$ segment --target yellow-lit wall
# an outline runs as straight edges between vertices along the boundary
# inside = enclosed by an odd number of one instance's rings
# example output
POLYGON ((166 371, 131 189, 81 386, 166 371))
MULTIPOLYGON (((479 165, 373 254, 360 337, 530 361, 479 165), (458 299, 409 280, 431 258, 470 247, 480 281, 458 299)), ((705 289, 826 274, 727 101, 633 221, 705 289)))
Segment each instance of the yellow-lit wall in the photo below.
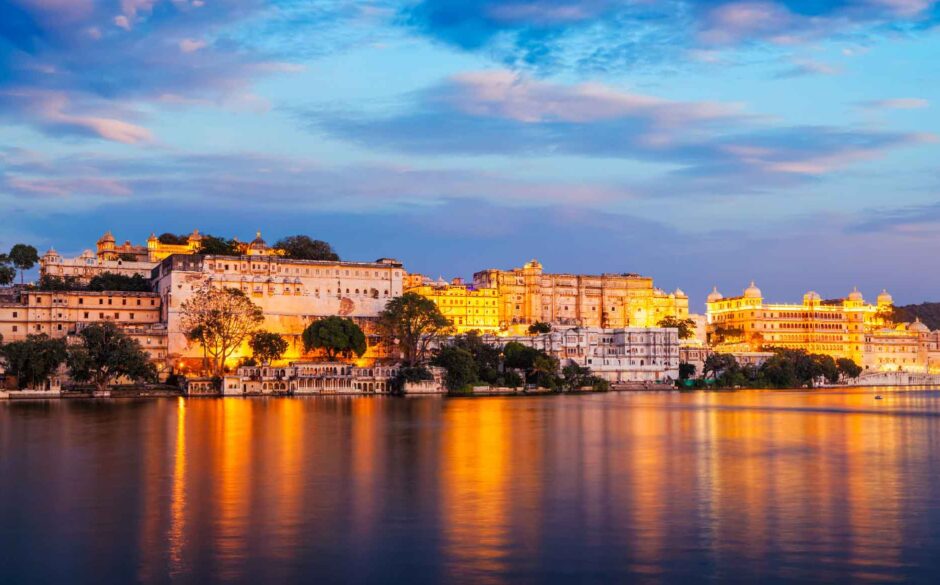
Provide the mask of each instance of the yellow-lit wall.
POLYGON ((439 285, 423 284, 419 286, 414 286, 406 291, 415 293, 430 299, 436 304, 443 315, 450 319, 457 333, 465 333, 473 330, 477 330, 483 333, 495 333, 499 332, 498 291, 492 288, 483 288, 477 289, 461 285, 439 285))

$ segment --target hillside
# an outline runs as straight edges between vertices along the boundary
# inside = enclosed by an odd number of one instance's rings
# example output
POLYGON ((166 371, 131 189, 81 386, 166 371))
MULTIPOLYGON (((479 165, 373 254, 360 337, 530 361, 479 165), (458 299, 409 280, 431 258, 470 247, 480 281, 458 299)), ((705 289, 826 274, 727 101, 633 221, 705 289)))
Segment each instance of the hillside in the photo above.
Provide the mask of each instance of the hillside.
POLYGON ((940 302, 927 302, 919 304, 895 307, 895 313, 894 318, 895 322, 911 322, 918 318, 932 330, 940 329, 940 302))

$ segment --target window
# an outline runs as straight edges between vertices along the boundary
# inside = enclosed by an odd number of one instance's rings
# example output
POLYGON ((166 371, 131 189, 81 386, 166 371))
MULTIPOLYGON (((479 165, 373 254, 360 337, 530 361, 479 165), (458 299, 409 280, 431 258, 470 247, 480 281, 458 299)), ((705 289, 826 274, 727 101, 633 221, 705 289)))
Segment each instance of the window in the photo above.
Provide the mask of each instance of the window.
POLYGON ((83 298, 79 298, 78 300, 78 304, 84 304, 84 300, 83 298))
POLYGON ((141 299, 137 299, 137 303, 136 303, 139 307, 142 303, 141 302, 141 299))
POLYGON ((114 318, 117 319, 119 319, 119 313, 117 312, 114 313, 114 318))
POLYGON ((89 312, 84 312, 84 318, 87 319, 89 318, 89 312))
POLYGON ((135 316, 133 312, 129 313, 129 317, 132 321, 135 317, 135 316))
POLYGON ((18 331, 18 327, 16 325, 12 326, 12 332, 16 332, 18 331))
POLYGON ((108 305, 111 305, 112 303, 112 299, 110 298, 108 298, 108 305))
POLYGON ((99 298, 99 305, 102 305, 104 301, 103 300, 102 298, 99 298))
POLYGON ((17 318, 18 316, 18 312, 14 311, 12 314, 13 318, 17 318))

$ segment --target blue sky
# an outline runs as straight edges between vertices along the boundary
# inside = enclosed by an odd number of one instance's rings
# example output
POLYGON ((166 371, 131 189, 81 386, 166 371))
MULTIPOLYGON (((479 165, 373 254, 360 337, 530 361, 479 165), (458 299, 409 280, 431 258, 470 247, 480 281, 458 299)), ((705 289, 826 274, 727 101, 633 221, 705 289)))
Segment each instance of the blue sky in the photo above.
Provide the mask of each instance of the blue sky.
POLYGON ((857 285, 870 297, 887 286, 901 303, 940 299, 940 275, 930 267, 940 244, 940 58, 940 2, 933 0, 480 0, 346 1, 286 0, 8 0, 0 4, 0 249, 20 241, 77 254, 108 228, 120 239, 143 241, 151 231, 201 231, 245 238, 261 228, 269 240, 298 232, 328 240, 348 259, 398 256, 409 270, 453 278, 489 267, 514 267, 535 256, 552 272, 644 272, 668 289, 683 288, 698 311, 712 285, 731 295, 755 278, 770 300, 795 300, 809 288, 837 297, 857 285))

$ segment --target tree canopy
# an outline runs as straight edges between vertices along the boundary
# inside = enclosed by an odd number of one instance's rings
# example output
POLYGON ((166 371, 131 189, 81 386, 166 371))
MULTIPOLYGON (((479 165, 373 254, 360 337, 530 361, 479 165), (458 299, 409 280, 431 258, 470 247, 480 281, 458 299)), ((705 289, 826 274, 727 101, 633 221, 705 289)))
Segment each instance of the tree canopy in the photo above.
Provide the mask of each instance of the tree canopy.
POLYGON ((149 280, 138 274, 130 276, 117 273, 108 272, 104 272, 93 277, 89 283, 87 289, 93 291, 110 291, 133 292, 151 292, 151 285, 149 280))
POLYGON ((198 253, 202 254, 228 256, 236 256, 240 255, 238 244, 234 239, 227 239, 207 234, 202 236, 201 244, 198 253))
POLYGON ((305 235, 295 235, 286 237, 279 240, 274 244, 274 247, 285 251, 286 258, 308 260, 316 260, 337 261, 340 259, 330 244, 324 241, 313 239, 305 235))
POLYGON ((188 244, 189 235, 183 234, 178 235, 167 232, 163 233, 157 238, 160 243, 168 245, 184 245, 188 244))
POLYGON ((390 347, 397 345, 404 360, 409 366, 414 366, 425 359, 428 347, 432 340, 450 331, 452 323, 441 312, 432 300, 412 292, 407 292, 403 295, 390 300, 378 318, 379 328, 390 347))
POLYGON ((674 316, 667 316, 660 320, 658 324, 659 327, 668 328, 674 328, 678 329, 678 334, 680 339, 687 339, 694 338, 696 333, 696 326, 695 321, 689 318, 685 319, 680 319, 674 316))
POLYGON ((354 354, 360 357, 365 354, 367 347, 366 337, 360 327, 350 319, 336 316, 330 316, 314 322, 307 326, 302 334, 302 341, 307 352, 317 349, 324 351, 328 359, 332 360, 339 356, 349 359, 354 354))
POLYGON ((288 342, 280 335, 276 333, 267 331, 258 331, 252 335, 249 341, 249 346, 252 350, 253 356, 257 361, 263 364, 269 364, 274 361, 279 360, 288 349, 288 342))
POLYGON ((121 378, 148 382, 157 380, 156 369, 138 342, 125 333, 112 322, 90 324, 77 332, 81 343, 69 349, 67 361, 71 377, 76 381, 93 383, 100 392, 106 390, 109 384, 121 378))
POLYGON ((12 262, 7 254, 0 254, 0 286, 6 286, 11 284, 14 282, 16 274, 16 269, 12 264, 12 262))
POLYGON ((53 339, 42 333, 42 335, 28 335, 25 340, 11 342, 0 346, 0 353, 6 364, 6 369, 8 373, 16 377, 19 388, 40 387, 49 379, 66 359, 66 342, 62 339, 53 339))
POLYGON ((205 359, 210 370, 214 375, 220 376, 224 373, 226 360, 256 331, 264 319, 262 310, 239 289, 229 288, 216 289, 207 284, 194 291, 192 296, 181 305, 181 321, 183 330, 190 341, 198 343, 203 347, 205 359))
POLYGON ((9 261, 14 267, 20 271, 21 284, 23 283, 25 271, 29 270, 39 261, 39 257, 37 249, 31 245, 23 244, 15 244, 7 255, 9 261))
POLYGON ((552 332, 552 327, 549 323, 541 322, 535 322, 528 327, 528 333, 531 335, 544 334, 552 332))

